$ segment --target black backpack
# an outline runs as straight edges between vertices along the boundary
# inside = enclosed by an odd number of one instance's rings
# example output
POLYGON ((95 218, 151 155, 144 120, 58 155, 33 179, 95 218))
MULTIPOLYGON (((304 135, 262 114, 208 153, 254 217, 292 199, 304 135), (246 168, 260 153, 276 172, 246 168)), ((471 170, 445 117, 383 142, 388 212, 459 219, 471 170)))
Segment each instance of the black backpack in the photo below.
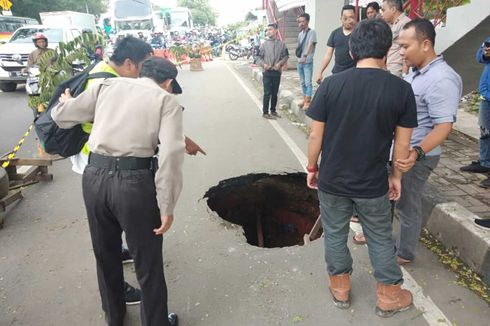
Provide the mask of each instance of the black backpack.
POLYGON ((75 126, 69 129, 62 129, 54 122, 51 116, 51 111, 55 106, 59 104, 59 97, 65 92, 66 88, 69 88, 72 96, 75 97, 83 92, 89 79, 106 78, 116 77, 114 74, 106 72, 89 73, 94 67, 96 63, 94 63, 78 74, 63 82, 57 86, 49 103, 45 111, 40 114, 34 121, 36 132, 43 148, 47 154, 59 154, 60 156, 67 157, 78 154, 88 140, 89 134, 82 130, 81 124, 75 126))

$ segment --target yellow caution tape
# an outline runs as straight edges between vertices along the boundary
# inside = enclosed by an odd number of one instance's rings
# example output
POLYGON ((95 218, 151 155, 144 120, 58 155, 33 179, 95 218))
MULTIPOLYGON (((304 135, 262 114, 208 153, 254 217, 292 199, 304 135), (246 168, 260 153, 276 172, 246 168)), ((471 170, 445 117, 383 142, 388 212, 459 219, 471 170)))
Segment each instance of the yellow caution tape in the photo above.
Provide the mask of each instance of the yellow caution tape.
POLYGON ((27 136, 29 135, 33 128, 34 124, 33 122, 28 128, 28 129, 18 143, 9 154, 7 157, 6 161, 2 164, 2 168, 7 168, 10 164, 11 160, 15 158, 16 154, 20 149, 24 142, 27 136))

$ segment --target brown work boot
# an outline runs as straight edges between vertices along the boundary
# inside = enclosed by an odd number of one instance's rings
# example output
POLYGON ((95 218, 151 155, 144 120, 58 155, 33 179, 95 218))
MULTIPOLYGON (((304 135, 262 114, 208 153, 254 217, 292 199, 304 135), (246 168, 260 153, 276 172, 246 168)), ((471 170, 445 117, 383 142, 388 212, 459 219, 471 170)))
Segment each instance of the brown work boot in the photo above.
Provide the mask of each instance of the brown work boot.
POLYGON ((350 293, 351 287, 350 274, 346 273, 347 274, 333 275, 329 275, 329 279, 330 283, 329 287, 335 306, 341 309, 348 309, 350 306, 350 293))
POLYGON ((377 283, 377 293, 376 314, 379 316, 384 318, 393 316, 395 313, 407 310, 412 307, 413 300, 412 295, 410 291, 405 289, 401 289, 401 284, 393 285, 386 284, 382 283, 377 283))
POLYGON ((304 102, 303 108, 304 110, 308 110, 309 107, 311 103, 311 98, 310 96, 306 96, 304 102))
POLYGON ((298 106, 301 108, 303 108, 305 104, 305 102, 306 96, 303 96, 303 100, 298 106))

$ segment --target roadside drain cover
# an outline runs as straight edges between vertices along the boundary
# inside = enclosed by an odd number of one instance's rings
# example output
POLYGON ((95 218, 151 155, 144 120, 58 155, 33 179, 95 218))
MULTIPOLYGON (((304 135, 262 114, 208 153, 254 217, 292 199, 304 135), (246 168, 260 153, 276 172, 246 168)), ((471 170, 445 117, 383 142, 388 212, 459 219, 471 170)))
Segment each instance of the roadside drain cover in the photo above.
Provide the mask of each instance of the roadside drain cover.
POLYGON ((218 185, 209 189, 205 195, 209 207, 225 220, 243 227, 244 233, 248 243, 255 246, 269 248, 302 245, 304 235, 310 232, 319 214, 319 203, 316 191, 308 188, 306 184, 306 173, 291 173, 279 175, 264 174, 250 174, 221 181, 218 185))

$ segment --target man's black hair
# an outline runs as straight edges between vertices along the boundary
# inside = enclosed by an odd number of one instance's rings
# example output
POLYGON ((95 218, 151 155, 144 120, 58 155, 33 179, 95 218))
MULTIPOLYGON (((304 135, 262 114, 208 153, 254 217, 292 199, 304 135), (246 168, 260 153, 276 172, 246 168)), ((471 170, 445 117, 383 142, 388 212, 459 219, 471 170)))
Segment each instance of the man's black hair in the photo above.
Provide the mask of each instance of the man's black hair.
POLYGON ((305 19, 308 23, 310 20, 310 15, 308 13, 304 13, 299 16, 300 17, 305 18, 305 19))
POLYGON ((380 59, 386 56, 392 44, 392 33, 391 29, 387 23, 381 19, 374 19, 370 20, 364 20, 360 22, 351 34, 349 43, 352 56, 356 61, 361 59, 372 58, 380 59))
POLYGON ((410 29, 408 28, 414 27, 415 29, 417 39, 421 42, 427 39, 431 42, 434 47, 435 45, 435 40, 436 34, 434 26, 430 21, 426 19, 419 18, 411 21, 406 24, 403 28, 405 30, 410 29))
POLYGON ((381 11, 380 10, 380 6, 378 2, 371 2, 367 4, 366 9, 367 10, 368 8, 372 8, 373 9, 377 12, 381 11))
POLYGON ((345 5, 342 7, 341 14, 342 15, 344 11, 349 10, 350 10, 354 11, 355 14, 355 7, 356 6, 350 5, 345 5))
POLYGON ((400 12, 403 12, 403 4, 402 0, 383 0, 383 2, 385 2, 391 7, 395 7, 396 10, 400 12))
POLYGON ((270 23, 272 24, 268 24, 267 27, 271 27, 275 29, 278 29, 278 25, 275 23, 270 23))
POLYGON ((147 43, 140 39, 136 38, 132 36, 126 36, 120 40, 116 43, 114 52, 110 58, 110 61, 114 62, 117 65, 122 65, 126 59, 129 59, 136 65, 146 59, 149 55, 153 54, 153 50, 150 44, 147 43))

